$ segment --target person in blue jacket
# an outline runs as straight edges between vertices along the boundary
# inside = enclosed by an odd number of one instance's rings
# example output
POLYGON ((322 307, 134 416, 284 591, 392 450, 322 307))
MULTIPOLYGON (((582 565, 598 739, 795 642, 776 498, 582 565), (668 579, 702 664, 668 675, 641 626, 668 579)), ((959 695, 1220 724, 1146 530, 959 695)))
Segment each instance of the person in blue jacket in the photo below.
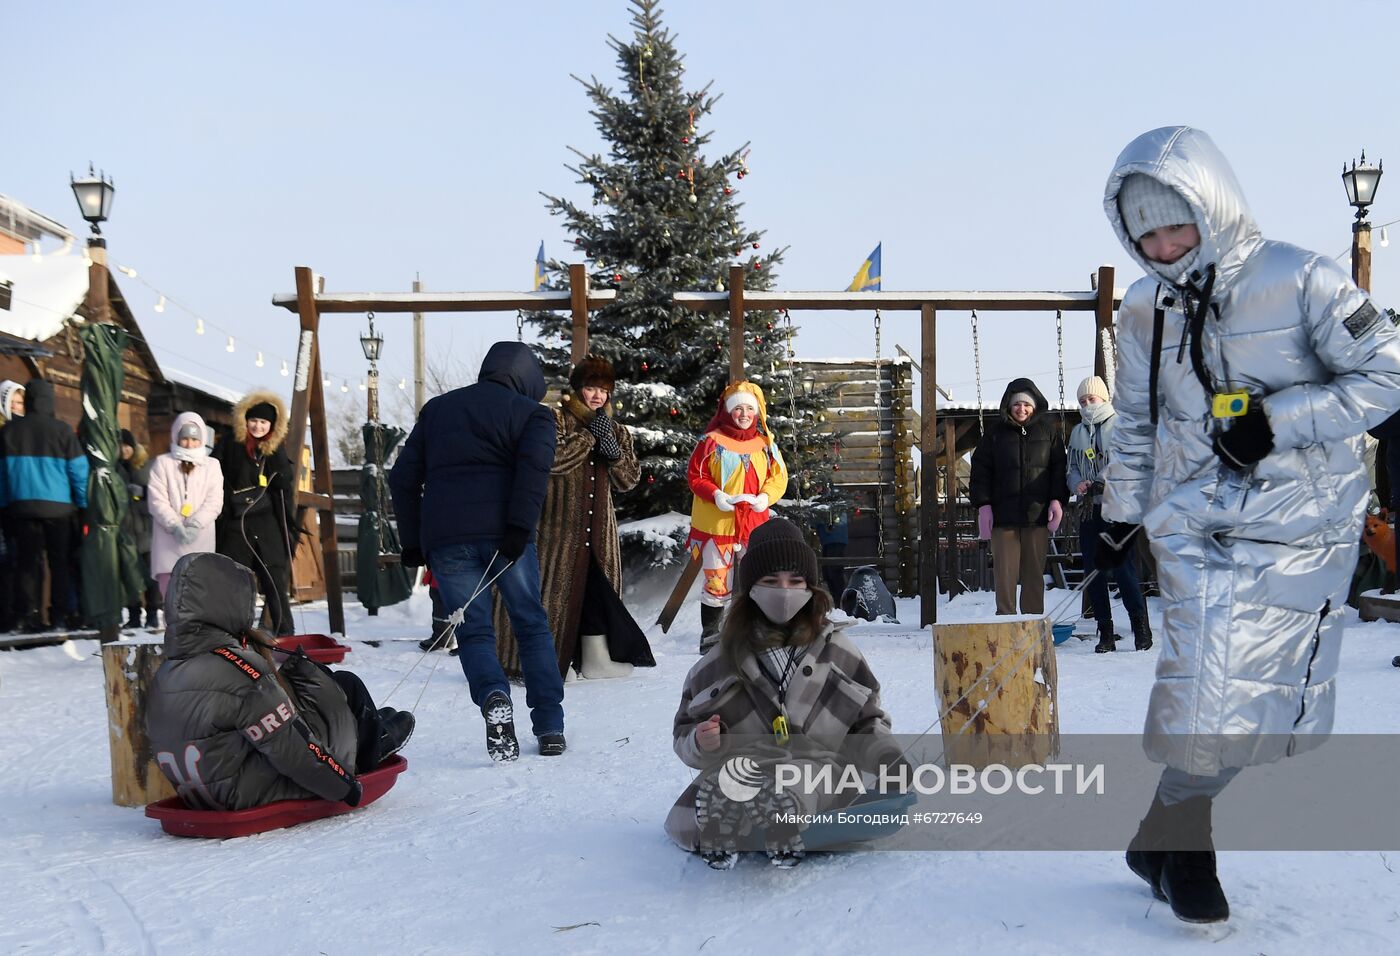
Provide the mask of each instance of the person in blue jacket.
POLYGON ((21 606, 27 610, 23 630, 32 634, 46 630, 41 613, 44 562, 47 557, 50 580, 50 626, 76 628, 82 622, 63 610, 70 587, 70 551, 74 518, 85 508, 89 464, 73 429, 56 418, 53 384, 36 378, 26 385, 26 414, 10 421, 0 433, 0 506, 17 545, 18 586, 21 606))
POLYGON ((494 761, 518 759, 509 683, 497 657, 490 591, 493 585, 502 598, 516 636, 534 732, 542 755, 557 756, 565 751, 562 679, 541 594, 539 564, 534 538, 555 454, 556 430, 553 412, 540 403, 547 389, 538 361, 528 347, 518 342, 496 342, 486 354, 476 383, 436 397, 425 404, 390 474, 389 483, 398 522, 404 566, 429 566, 449 613, 464 608, 456 629, 459 657, 474 701, 487 721, 487 752, 494 761))

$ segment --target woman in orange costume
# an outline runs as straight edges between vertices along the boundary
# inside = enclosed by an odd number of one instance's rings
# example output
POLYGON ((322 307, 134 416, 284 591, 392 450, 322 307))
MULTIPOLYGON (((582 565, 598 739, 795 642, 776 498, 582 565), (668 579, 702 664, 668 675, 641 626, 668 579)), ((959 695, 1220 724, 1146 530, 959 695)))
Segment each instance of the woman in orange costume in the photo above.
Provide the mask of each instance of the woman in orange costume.
POLYGON ((730 384, 720 396, 719 407, 688 461, 687 478, 693 494, 692 525, 687 545, 692 557, 700 556, 704 578, 701 605, 702 631, 699 650, 703 653, 718 640, 722 613, 730 595, 731 572, 753 529, 769 519, 769 507, 783 496, 787 485, 787 469, 766 420, 766 404, 762 390, 753 382, 743 381, 730 384))

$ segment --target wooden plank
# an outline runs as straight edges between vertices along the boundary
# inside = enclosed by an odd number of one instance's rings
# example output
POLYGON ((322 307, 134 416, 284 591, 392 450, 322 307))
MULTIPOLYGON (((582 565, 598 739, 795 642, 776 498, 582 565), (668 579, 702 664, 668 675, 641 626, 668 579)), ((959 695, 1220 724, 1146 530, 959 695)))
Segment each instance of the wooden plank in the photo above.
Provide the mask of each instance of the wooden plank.
MULTIPOLYGON (((392 313, 433 312, 459 312, 566 311, 572 308, 572 293, 568 289, 525 293, 505 292, 350 293, 318 294, 315 301, 319 313, 362 313, 368 311, 392 313)), ((589 291, 587 302, 590 311, 615 301, 616 290, 601 289, 589 291)), ((294 311, 299 311, 296 294, 275 294, 272 299, 272 304, 294 311)))
MULTIPOLYGON (((873 308, 889 311, 920 311, 926 306, 936 310, 965 310, 975 308, 984 311, 1065 311, 1094 312, 1097 306, 1097 295, 1093 290, 1081 292, 1032 291, 1028 292, 932 291, 846 293, 838 292, 775 292, 753 291, 746 297, 749 308, 757 310, 782 309, 809 311, 869 311, 873 308)), ((674 303, 697 312, 722 312, 727 308, 725 293, 675 293, 674 303)))
POLYGON ((334 499, 328 496, 299 490, 296 497, 296 505, 301 506, 311 507, 321 511, 329 511, 334 510, 334 499))
POLYGON ((738 265, 731 265, 729 272, 729 283, 727 303, 729 314, 729 358, 731 383, 744 380, 745 376, 744 357, 744 315, 745 311, 744 268, 738 265))
POLYGON ((936 345, 936 310, 933 305, 924 304, 921 309, 921 363, 924 371, 921 380, 922 407, 925 411, 921 432, 921 479, 919 592, 920 596, 920 627, 935 624, 937 616, 936 551, 937 539, 937 504, 936 487, 937 459, 934 450, 937 438, 936 345))
POLYGON ((588 354, 589 282, 585 266, 581 263, 569 264, 570 304, 572 319, 571 361, 574 366, 579 365, 588 354))
POLYGON ((1097 272, 1097 299, 1095 313, 1094 359, 1094 375, 1107 379, 1107 362, 1102 343, 1104 330, 1112 331, 1114 323, 1114 305, 1113 286, 1115 271, 1112 265, 1102 265, 1097 272))

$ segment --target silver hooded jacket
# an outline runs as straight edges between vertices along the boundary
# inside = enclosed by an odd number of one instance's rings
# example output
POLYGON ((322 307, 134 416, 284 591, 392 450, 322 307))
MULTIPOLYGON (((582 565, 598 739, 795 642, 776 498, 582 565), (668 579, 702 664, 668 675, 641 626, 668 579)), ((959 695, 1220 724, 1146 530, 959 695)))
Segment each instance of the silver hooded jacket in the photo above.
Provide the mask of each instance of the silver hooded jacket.
POLYGON ((1330 258, 1262 237, 1231 169, 1208 135, 1189 127, 1168 127, 1145 133, 1126 147, 1108 178, 1104 210, 1125 248, 1148 274, 1126 292, 1119 315, 1119 351, 1114 404, 1119 412, 1105 476, 1104 519, 1143 524, 1156 559, 1164 607, 1164 639, 1146 721, 1146 749, 1151 757, 1196 775, 1272 760, 1320 742, 1331 730, 1343 603, 1355 561, 1367 490, 1360 435, 1400 405, 1400 336, 1387 318, 1330 258), (1179 286, 1161 277, 1124 230, 1117 199, 1124 176, 1142 172, 1176 189, 1193 209, 1202 244, 1179 286), (1245 391, 1264 409, 1274 434, 1274 451, 1244 473, 1225 468, 1212 450, 1212 440, 1230 421, 1214 418, 1206 389, 1193 369, 1182 301, 1189 298, 1187 283, 1201 290, 1213 263, 1216 275, 1201 339, 1203 363, 1218 392, 1245 391), (1150 389, 1155 310, 1163 314, 1157 385, 1157 423, 1153 425, 1150 389))

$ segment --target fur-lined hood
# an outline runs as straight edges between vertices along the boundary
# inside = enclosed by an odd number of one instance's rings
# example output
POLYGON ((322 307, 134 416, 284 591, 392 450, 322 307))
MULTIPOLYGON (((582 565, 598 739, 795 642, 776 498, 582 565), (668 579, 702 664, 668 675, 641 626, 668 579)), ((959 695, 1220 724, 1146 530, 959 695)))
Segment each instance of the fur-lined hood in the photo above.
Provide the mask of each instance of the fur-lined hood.
POLYGON ((270 432, 258 443, 259 451, 265 456, 270 455, 280 448, 288 432, 289 418, 286 407, 281 397, 270 391, 258 390, 248 394, 235 406, 233 416, 234 438, 237 444, 244 444, 248 435, 245 417, 247 410, 260 403, 270 403, 276 411, 277 417, 270 432))

